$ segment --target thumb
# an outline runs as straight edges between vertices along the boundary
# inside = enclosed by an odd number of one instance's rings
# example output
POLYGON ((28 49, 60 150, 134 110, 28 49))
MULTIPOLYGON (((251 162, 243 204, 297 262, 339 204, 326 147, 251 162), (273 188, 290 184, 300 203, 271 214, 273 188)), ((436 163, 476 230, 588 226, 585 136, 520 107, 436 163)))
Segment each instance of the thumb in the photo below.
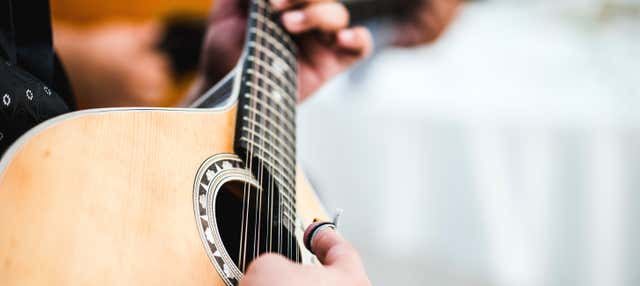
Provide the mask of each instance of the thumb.
POLYGON ((309 247, 323 265, 331 267, 341 268, 348 271, 353 270, 360 270, 362 266, 361 260, 353 246, 348 242, 331 227, 318 227, 321 223, 314 223, 309 227, 305 233, 305 236, 312 235, 309 247), (316 233, 309 233, 312 231, 316 233))

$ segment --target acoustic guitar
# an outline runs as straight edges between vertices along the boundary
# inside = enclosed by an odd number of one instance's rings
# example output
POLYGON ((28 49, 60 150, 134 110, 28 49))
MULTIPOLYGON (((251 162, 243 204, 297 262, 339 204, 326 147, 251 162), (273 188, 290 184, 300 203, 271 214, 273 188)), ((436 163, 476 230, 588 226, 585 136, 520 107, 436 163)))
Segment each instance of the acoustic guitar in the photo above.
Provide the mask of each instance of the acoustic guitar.
POLYGON ((145 108, 96 109, 70 113, 42 123, 23 136, 9 148, 0 161, 0 285, 236 285, 253 259, 266 251, 279 253, 298 263, 314 263, 314 256, 301 245, 302 230, 315 218, 328 219, 317 198, 296 166, 296 113, 297 69, 295 44, 276 21, 265 0, 251 0, 246 41, 242 57, 233 72, 190 108, 179 109, 145 108))

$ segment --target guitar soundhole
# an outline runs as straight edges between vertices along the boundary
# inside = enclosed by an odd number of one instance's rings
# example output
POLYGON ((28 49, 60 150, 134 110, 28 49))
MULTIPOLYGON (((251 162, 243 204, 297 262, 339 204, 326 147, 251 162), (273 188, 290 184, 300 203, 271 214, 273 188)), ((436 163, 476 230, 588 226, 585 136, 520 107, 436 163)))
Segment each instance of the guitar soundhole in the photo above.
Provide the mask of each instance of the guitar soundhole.
POLYGON ((279 193, 276 189, 270 192, 264 191, 239 181, 232 181, 223 185, 219 191, 215 205, 218 228, 224 246, 231 258, 239 269, 244 272, 252 260, 262 254, 269 252, 278 253, 300 263, 301 259, 300 250, 293 230, 283 225, 284 219, 280 207, 279 193))

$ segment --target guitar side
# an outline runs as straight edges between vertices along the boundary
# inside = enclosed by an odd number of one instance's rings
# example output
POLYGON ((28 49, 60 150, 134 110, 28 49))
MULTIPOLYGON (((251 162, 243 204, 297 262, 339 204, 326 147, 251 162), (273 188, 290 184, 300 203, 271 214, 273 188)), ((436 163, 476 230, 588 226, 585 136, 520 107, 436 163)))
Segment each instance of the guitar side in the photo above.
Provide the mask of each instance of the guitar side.
MULTIPOLYGON (((41 128, 2 159, 3 170, 0 174, 0 285, 225 285, 208 258, 197 230, 192 200, 195 175, 201 163, 214 154, 233 152, 236 105, 217 110, 177 109, 126 109, 86 111, 69 114, 41 128)), ((306 225, 315 217, 326 218, 322 206, 298 170, 297 192, 300 215, 306 225)))

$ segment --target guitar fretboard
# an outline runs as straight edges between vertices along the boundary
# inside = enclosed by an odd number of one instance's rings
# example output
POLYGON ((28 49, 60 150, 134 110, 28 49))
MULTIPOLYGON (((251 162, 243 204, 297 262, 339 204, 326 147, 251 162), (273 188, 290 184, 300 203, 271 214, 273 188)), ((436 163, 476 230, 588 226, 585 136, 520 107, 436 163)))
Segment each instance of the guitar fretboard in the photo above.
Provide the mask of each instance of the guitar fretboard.
POLYGON ((279 190, 283 216, 283 225, 292 227, 295 220, 295 212, 296 129, 295 124, 297 92, 297 74, 296 47, 290 36, 283 29, 265 0, 253 0, 250 7, 244 60, 239 91, 238 119, 236 134, 236 153, 247 156, 245 162, 254 172, 255 177, 264 184, 262 169, 270 174, 269 183, 279 190))

